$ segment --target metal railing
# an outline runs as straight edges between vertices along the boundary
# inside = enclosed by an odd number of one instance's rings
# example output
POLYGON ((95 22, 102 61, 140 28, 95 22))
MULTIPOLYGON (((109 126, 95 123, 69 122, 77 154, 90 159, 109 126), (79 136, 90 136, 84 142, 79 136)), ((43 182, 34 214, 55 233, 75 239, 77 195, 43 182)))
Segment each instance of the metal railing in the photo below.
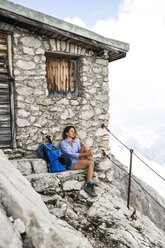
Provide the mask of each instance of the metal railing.
MULTIPOLYGON (((129 210, 130 202, 130 196, 131 186, 131 182, 132 178, 138 185, 140 185, 144 192, 145 191, 159 206, 165 210, 165 207, 156 200, 151 194, 147 192, 141 184, 137 182, 137 181, 132 175, 132 167, 133 155, 134 155, 146 166, 154 173, 164 181, 165 181, 165 178, 164 178, 160 175, 154 170, 145 162, 135 153, 133 149, 131 149, 127 146, 114 135, 103 123, 101 126, 101 127, 106 129, 114 138, 128 150, 129 150, 130 154, 129 172, 128 175, 128 189, 127 206, 129 210)), ((115 164, 109 156, 104 152, 104 155, 107 157, 115 164)))

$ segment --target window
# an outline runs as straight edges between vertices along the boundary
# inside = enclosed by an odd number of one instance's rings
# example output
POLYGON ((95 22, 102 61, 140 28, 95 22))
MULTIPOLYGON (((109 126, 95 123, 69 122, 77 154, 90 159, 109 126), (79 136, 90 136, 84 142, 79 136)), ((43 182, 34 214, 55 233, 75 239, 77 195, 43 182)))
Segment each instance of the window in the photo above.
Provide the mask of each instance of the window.
POLYGON ((14 107, 14 84, 12 76, 13 76, 12 71, 12 41, 11 36, 12 35, 7 32, 0 30, 0 149, 3 148, 16 148, 16 133, 15 128, 14 107))
POLYGON ((50 95, 63 96, 76 96, 78 95, 77 70, 77 66, 78 62, 77 58, 71 58, 57 57, 47 56, 46 61, 46 72, 47 84, 48 90, 50 95))

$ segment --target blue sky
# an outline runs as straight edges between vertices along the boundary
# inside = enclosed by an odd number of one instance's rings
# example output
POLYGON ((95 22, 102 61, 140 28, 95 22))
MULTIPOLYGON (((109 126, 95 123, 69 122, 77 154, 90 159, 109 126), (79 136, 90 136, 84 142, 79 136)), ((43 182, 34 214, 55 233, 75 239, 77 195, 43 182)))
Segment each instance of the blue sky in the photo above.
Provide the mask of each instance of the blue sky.
POLYGON ((63 19, 67 17, 73 18, 73 17, 77 16, 84 22, 85 22, 88 27, 92 27, 99 20, 106 19, 110 17, 117 18, 118 14, 119 6, 122 1, 123 0, 90 0, 92 1, 86 0, 65 0, 61 1, 57 0, 13 0, 12 2, 22 5, 26 7, 31 8, 33 9, 55 17, 61 19, 63 19))
MULTIPOLYGON (((165 89, 165 75, 164 71, 165 49, 165 0, 90 0, 79 1, 77 0, 64 1, 50 0, 12 0, 16 3, 73 23, 89 29, 106 37, 130 43, 130 50, 125 58, 109 64, 110 102, 110 125, 111 131, 118 135, 121 139, 126 136, 138 142, 140 146, 148 149, 154 145, 161 143, 162 151, 165 149, 164 132, 165 134, 165 99, 164 95, 165 89)), ((165 156, 162 154, 162 160, 165 166, 165 156)), ((157 153, 161 150, 159 146, 157 153)))

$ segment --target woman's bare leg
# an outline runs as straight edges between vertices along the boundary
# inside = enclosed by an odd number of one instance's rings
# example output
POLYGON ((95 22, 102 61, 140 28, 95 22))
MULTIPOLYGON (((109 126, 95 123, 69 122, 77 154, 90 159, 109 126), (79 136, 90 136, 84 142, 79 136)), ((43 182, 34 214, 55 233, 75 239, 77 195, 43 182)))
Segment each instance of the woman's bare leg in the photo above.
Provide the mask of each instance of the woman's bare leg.
POLYGON ((92 181, 94 168, 94 161, 86 160, 78 160, 75 165, 74 169, 76 170, 87 169, 87 181, 92 181))
MULTIPOLYGON (((81 148, 80 153, 82 153, 86 152, 90 150, 89 146, 86 144, 82 144, 81 148)), ((93 156, 88 156, 84 157, 81 157, 80 160, 84 160, 89 159, 87 160, 93 159, 93 156)))

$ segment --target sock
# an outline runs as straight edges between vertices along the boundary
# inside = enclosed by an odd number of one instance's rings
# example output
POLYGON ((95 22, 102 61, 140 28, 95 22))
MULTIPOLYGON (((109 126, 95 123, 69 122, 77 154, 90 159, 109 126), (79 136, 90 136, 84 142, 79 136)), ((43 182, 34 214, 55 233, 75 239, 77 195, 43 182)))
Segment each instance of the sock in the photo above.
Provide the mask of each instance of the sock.
POLYGON ((92 184, 94 182, 90 181, 87 181, 87 184, 92 184))

